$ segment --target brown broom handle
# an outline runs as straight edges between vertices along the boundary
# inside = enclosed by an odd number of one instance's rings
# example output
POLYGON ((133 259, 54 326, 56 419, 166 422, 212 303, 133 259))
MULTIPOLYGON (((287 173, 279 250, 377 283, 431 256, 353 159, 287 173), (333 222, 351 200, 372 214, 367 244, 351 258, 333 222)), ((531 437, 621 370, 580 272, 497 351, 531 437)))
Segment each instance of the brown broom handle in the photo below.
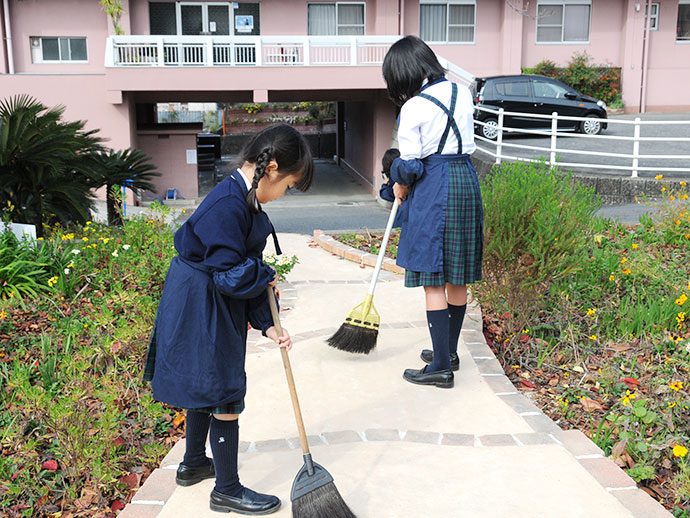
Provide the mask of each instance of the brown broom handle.
MULTIPOLYGON (((302 450, 305 455, 310 453, 308 442, 297 394, 294 379, 286 347, 280 347, 281 355, 291 397, 294 412, 299 434, 302 450)), ((268 298, 274 325, 276 329, 278 336, 282 336, 282 328, 276 304, 274 292, 272 286, 268 286, 268 298)))

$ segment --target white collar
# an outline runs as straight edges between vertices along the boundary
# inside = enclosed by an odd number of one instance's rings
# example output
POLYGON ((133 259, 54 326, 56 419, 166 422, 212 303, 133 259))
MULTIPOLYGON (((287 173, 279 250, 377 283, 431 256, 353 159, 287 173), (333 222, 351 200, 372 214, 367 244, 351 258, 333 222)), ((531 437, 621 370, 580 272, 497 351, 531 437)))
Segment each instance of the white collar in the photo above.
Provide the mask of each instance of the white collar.
POLYGON ((238 168, 236 172, 239 173, 240 176, 243 180, 246 186, 247 190, 251 190, 252 186, 252 184, 250 180, 246 177, 243 171, 239 168, 238 168))

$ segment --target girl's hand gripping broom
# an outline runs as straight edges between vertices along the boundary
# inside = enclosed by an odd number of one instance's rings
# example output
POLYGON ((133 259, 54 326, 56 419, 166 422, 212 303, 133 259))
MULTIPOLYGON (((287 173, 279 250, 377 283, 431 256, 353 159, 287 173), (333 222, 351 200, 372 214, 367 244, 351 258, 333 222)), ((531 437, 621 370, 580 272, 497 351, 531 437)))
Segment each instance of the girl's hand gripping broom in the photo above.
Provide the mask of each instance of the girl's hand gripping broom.
MULTIPOLYGON (((312 460, 290 363, 286 348, 282 347, 280 349, 300 438, 305 463, 298 473, 293 483, 291 495, 293 518, 356 518, 342 498, 334 484, 332 476, 321 466, 312 460)), ((269 285, 268 292, 268 297, 274 324, 279 337, 283 335, 273 290, 269 285)))
POLYGON ((377 280, 383 261, 387 245, 399 204, 397 198, 393 204, 382 241, 373 275, 368 292, 363 302, 351 310, 344 322, 333 336, 328 339, 327 343, 333 347, 347 352, 368 354, 376 345, 380 321, 379 315, 373 304, 373 296, 377 280))

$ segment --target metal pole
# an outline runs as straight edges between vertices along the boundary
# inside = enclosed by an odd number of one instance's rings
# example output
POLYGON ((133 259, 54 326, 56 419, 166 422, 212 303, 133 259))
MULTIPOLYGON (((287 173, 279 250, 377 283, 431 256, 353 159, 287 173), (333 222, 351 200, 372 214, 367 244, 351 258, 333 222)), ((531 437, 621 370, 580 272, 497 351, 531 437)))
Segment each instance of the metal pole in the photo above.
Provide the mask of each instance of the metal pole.
POLYGON ((15 74, 14 66, 12 41, 11 28, 9 5, 10 0, 4 0, 3 4, 4 10, 4 15, 5 37, 7 54, 8 64, 8 74, 15 74))
POLYGON ((553 167, 556 163, 557 136, 557 132, 558 112, 552 112, 551 137, 550 160, 550 165, 553 167))
POLYGON ((646 12, 644 27, 644 42, 642 66, 641 75, 642 75, 641 80, 640 107, 640 113, 646 113, 646 96, 648 76, 648 58, 650 43, 650 37, 651 35, 650 30, 651 8, 651 0, 646 0, 645 5, 645 14, 646 12))
POLYGON ((504 109, 499 107, 498 120, 498 126, 497 128, 498 132, 496 144, 496 159, 495 164, 500 165, 501 164, 502 152, 503 127, 504 121, 504 109))
POLYGON ((639 123, 641 119, 639 117, 635 118, 633 148, 633 159, 632 168, 633 166, 632 174, 632 178, 638 177, 639 153, 640 124, 639 123))

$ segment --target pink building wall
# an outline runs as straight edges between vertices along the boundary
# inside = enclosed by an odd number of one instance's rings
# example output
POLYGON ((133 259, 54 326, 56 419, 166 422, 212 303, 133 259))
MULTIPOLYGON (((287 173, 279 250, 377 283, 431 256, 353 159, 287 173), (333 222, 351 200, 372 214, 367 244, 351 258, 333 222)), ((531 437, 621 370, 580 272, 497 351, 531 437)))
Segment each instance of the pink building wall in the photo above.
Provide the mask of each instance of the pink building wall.
POLYGON ((141 130, 137 132, 137 147, 152 157, 152 161, 163 175, 154 179, 152 183, 156 186, 156 190, 159 194, 164 194, 168 188, 175 188, 187 199, 198 197, 198 189, 197 166, 186 162, 186 150, 196 150, 196 129, 167 131, 153 130, 141 130))
POLYGON ((104 68, 106 36, 108 31, 108 18, 96 0, 22 0, 3 0, 9 1, 15 73, 55 74, 90 73, 103 72, 104 68), (30 47, 30 37, 87 37, 87 55, 88 63, 84 64, 65 63, 49 64, 32 63, 30 47))
POLYGON ((648 110, 671 111, 686 110, 690 109, 690 53, 690 42, 675 42, 675 32, 677 20, 677 2, 660 2, 659 31, 650 31, 649 63, 646 102, 648 110))
POLYGON ((373 192, 377 192, 381 184, 381 159, 384 153, 390 146, 396 116, 394 105, 387 99, 386 94, 382 93, 373 96, 372 100, 363 102, 346 102, 344 109, 345 129, 345 147, 341 162, 346 168, 369 184, 373 192))

